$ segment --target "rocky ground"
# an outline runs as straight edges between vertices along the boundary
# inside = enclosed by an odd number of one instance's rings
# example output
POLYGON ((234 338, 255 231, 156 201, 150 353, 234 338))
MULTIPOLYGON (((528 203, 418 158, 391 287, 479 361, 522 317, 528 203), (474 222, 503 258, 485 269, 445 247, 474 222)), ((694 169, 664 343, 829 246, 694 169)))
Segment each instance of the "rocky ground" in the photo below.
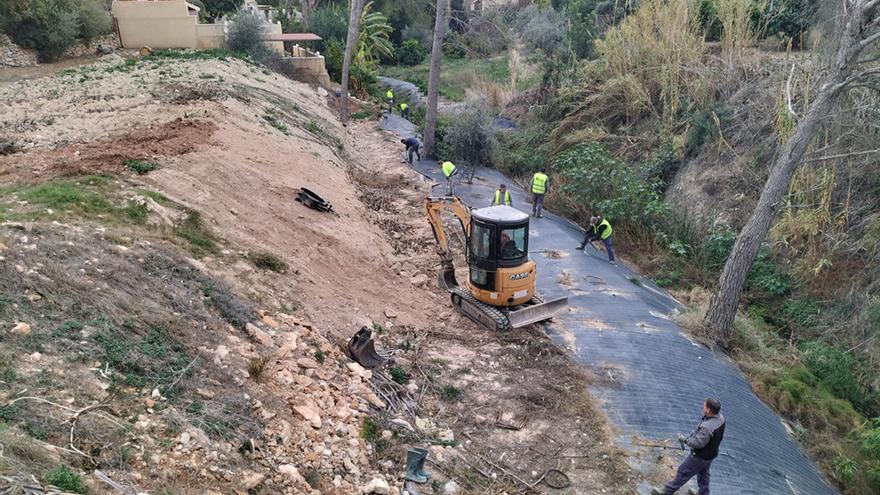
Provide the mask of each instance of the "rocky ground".
POLYGON ((0 286, 0 444, 0 487, 30 484, 48 493, 62 466, 96 493, 632 493, 633 475, 609 441, 613 433, 587 391, 588 381, 537 325, 501 335, 485 332, 451 310, 447 296, 433 285, 437 261, 421 202, 429 186, 400 161, 400 144, 368 120, 340 126, 327 105, 327 94, 237 59, 202 58, 178 53, 133 60, 111 55, 91 65, 0 87, 0 140, 8 144, 0 160, 0 246, 3 276, 0 286), (380 369, 365 370, 345 356, 343 345, 360 326, 373 327, 378 346, 394 356, 380 369), (432 482, 406 487, 402 476, 406 448, 427 446, 432 482), (312 211, 294 200, 299 187, 316 190, 334 204, 332 213, 312 211))

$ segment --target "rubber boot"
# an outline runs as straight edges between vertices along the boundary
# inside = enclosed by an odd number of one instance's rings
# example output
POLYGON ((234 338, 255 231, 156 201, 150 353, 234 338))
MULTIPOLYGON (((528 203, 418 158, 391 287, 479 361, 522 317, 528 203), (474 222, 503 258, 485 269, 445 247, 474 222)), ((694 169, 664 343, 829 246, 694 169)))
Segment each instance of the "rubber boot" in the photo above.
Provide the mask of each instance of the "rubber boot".
POLYGON ((407 452, 406 469, 406 473, 405 478, 419 484, 423 484, 427 482, 427 477, 419 474, 419 463, 424 461, 424 456, 420 453, 413 449, 409 449, 407 452))
POLYGON ((418 464, 417 472, 420 476, 424 476, 425 478, 430 479, 432 474, 424 470, 424 466, 428 453, 427 449, 417 447, 412 449, 420 454, 420 458, 418 464))
POLYGON ((658 488, 654 487, 651 491, 651 495, 666 495, 665 488, 658 488))

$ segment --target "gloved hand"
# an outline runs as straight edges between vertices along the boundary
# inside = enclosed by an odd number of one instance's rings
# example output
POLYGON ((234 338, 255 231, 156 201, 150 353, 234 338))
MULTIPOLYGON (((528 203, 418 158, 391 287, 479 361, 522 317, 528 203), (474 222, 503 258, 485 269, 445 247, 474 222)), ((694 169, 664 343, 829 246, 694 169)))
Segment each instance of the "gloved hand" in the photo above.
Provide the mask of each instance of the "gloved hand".
POLYGON ((687 440, 687 436, 683 435, 684 434, 679 433, 677 437, 678 442, 684 446, 687 440))

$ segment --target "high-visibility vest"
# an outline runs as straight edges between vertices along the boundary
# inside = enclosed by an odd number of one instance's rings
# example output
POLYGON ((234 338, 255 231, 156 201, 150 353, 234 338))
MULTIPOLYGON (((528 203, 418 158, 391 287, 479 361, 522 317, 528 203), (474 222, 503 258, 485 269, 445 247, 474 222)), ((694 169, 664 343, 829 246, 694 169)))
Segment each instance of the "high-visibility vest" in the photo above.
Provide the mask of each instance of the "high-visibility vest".
POLYGON ((454 164, 452 162, 446 161, 442 163, 442 171, 445 177, 448 178, 453 174, 456 168, 454 164))
POLYGON ((407 110, 408 106, 406 103, 401 103, 400 106, 401 111, 403 111, 407 110))
MULTIPOLYGON (((612 232, 612 228, 610 224, 607 219, 603 219, 599 226, 603 225, 606 227, 603 231, 601 235, 601 239, 604 240, 611 236, 612 232)), ((594 233, 598 233, 598 226, 593 226, 594 233)))
POLYGON ((392 90, 390 89, 388 89, 386 93, 386 97, 389 99, 393 99, 394 98, 394 94, 392 90))
POLYGON ((548 176, 540 172, 534 174, 532 185, 532 192, 535 194, 545 194, 547 189, 548 176))
MULTIPOLYGON (((502 204, 501 203, 501 192, 500 190, 496 190, 494 203, 492 204, 498 205, 502 204)), ((511 198, 510 193, 509 191, 505 191, 504 203, 508 206, 512 205, 511 204, 511 198)))

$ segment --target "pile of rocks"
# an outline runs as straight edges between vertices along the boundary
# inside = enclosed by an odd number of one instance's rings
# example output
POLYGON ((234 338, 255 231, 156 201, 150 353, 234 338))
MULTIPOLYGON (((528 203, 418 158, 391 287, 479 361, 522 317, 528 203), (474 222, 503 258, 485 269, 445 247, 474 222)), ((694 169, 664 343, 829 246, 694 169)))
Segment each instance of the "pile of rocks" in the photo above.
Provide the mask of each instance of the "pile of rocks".
POLYGON ((14 44, 5 34, 0 34, 0 66, 21 67, 37 66, 38 64, 36 53, 34 50, 23 49, 14 44))

